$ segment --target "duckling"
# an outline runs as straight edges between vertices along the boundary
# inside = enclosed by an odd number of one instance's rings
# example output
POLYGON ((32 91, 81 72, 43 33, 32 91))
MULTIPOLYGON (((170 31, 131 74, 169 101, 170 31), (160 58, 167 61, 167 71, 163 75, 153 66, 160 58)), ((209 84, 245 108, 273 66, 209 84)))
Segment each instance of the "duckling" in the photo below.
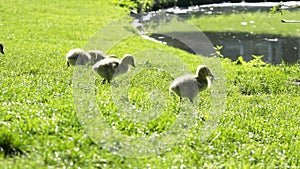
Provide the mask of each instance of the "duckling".
POLYGON ((107 81, 109 84, 113 78, 117 76, 125 73, 129 70, 129 66, 128 65, 135 67, 134 61, 134 57, 130 54, 125 54, 121 60, 121 62, 119 59, 110 57, 111 58, 106 58, 99 61, 95 64, 93 65, 92 69, 96 72, 102 77, 104 78, 103 83, 103 84, 107 81))
POLYGON ((198 93, 204 90, 210 86, 210 80, 207 76, 211 76, 213 81, 214 77, 214 76, 206 65, 199 65, 197 68, 196 75, 187 75, 181 76, 175 79, 170 86, 169 90, 171 94, 173 92, 180 97, 180 101, 182 101, 182 97, 185 97, 189 99, 192 104, 194 99, 198 94, 198 93))
POLYGON ((4 53, 4 47, 2 43, 0 43, 0 51, 3 55, 4 53))
POLYGON ((71 65, 75 66, 75 64, 80 65, 85 65, 89 63, 91 59, 91 58, 90 54, 81 49, 77 48, 75 49, 73 49, 68 52, 66 56, 67 63, 68 67, 71 65))

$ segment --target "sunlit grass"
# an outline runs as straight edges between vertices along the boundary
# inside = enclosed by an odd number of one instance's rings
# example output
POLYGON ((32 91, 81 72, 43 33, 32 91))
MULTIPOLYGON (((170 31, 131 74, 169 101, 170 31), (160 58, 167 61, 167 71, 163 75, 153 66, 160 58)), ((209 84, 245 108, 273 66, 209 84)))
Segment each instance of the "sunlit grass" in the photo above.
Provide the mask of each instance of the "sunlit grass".
MULTIPOLYGON (((299 134, 300 87, 293 84, 295 80, 300 79, 300 69, 298 65, 254 66, 250 64, 242 65, 237 65, 226 59, 220 59, 226 74, 226 108, 215 131, 203 142, 201 138, 200 127, 193 127, 186 137, 168 151, 150 157, 138 159, 119 156, 111 153, 94 143, 89 137, 78 120, 74 103, 72 85, 73 67, 67 68, 65 56, 68 50, 77 47, 83 48, 88 40, 102 27, 118 18, 125 16, 127 11, 111 5, 109 1, 31 1, 27 0, 15 1, 6 1, 1 1, 0 10, 0 40, 5 46, 5 55, 0 56, 0 166, 7 168, 139 168, 244 168, 277 168, 294 168, 300 165, 299 151, 300 147, 299 134)), ((137 59, 137 66, 148 66, 153 68, 141 72, 134 77, 130 84, 129 95, 131 99, 131 104, 136 104, 140 108, 150 109, 151 89, 159 90, 166 95, 166 104, 165 113, 148 123, 133 123, 125 119, 121 120, 117 114, 111 96, 112 85, 108 84, 102 85, 100 76, 96 78, 96 86, 98 104, 109 123, 114 126, 125 134, 139 136, 154 133, 164 132, 168 126, 168 122, 175 120, 177 112, 180 107, 179 99, 169 96, 167 86, 175 76, 171 71, 159 71, 151 59, 141 62, 137 59), (138 79, 145 76, 149 78, 138 79)), ((175 56, 185 64, 173 66, 178 60, 163 60, 162 64, 165 69, 177 71, 178 67, 186 69, 193 73, 202 60, 197 56, 136 37, 132 37, 117 44, 108 53, 120 56, 126 53, 135 53, 137 58, 146 57, 152 54, 166 53, 171 57, 175 56)), ((213 16, 201 18, 202 30, 220 30, 224 28, 229 29, 233 21, 239 24, 243 21, 247 21, 249 27, 251 19, 256 23, 255 33, 275 33, 294 36, 289 34, 285 25, 278 24, 278 29, 268 29, 263 26, 267 21, 270 25, 277 23, 278 16, 260 15, 275 19, 259 19, 259 14, 246 14, 239 16, 213 16), (215 22, 218 17, 222 18, 219 23, 215 22)), ((200 105, 197 109, 205 114, 209 108, 210 96, 210 90, 206 90, 198 97, 200 105)), ((200 118, 195 120, 198 126, 203 124, 200 118)), ((289 25, 292 32, 296 30, 296 26, 289 25)), ((244 26, 237 26, 242 30, 244 26)), ((133 72, 139 68, 129 71, 133 72)))

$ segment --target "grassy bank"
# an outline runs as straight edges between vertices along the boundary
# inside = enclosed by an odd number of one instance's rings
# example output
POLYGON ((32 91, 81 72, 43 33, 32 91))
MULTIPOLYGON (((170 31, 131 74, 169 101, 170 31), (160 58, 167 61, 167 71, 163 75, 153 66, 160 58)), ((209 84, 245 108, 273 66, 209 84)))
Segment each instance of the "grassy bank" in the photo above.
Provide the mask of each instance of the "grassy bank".
MULTIPOLYGON (((6 168, 179 168, 220 168, 224 167, 233 168, 247 168, 251 166, 255 168, 296 167, 300 165, 298 152, 300 148, 299 133, 300 88, 292 83, 300 78, 300 69, 298 65, 263 66, 241 65, 236 65, 227 60, 222 60, 223 69, 226 73, 226 109, 221 118, 218 127, 205 142, 200 142, 201 133, 192 132, 177 145, 173 147, 168 151, 161 154, 139 159, 119 156, 111 153, 100 147, 91 140, 79 122, 76 114, 71 84, 74 67, 66 68, 65 56, 69 49, 78 47, 83 48, 89 39, 103 26, 117 19, 124 17, 128 11, 113 5, 107 1, 31 1, 27 0, 15 1, 3 0, 0 7, 0 40, 5 46, 5 54, 0 57, 0 152, 0 166, 6 168)), ((189 54, 183 51, 145 40, 139 37, 133 37, 123 41, 109 51, 120 56, 125 53, 134 53, 137 49, 154 50, 159 49, 177 56, 187 65, 190 71, 194 72, 197 65, 203 61, 197 56, 189 54)), ((144 127, 141 132, 136 132, 138 125, 132 127, 129 122, 118 120, 116 114, 107 114, 108 122, 119 122, 115 127, 127 134, 144 134, 149 130, 154 133, 165 130, 153 124, 144 127)), ((97 84, 97 98, 104 99, 105 104, 98 103, 104 110, 113 108, 108 90, 110 85, 97 84)), ((144 83, 162 84, 162 81, 168 84, 172 81, 169 76, 162 76, 159 72, 155 71, 144 72, 149 74, 149 79, 145 78, 144 83)), ((147 105, 147 100, 143 100, 143 88, 138 88, 141 83, 138 79, 131 84, 134 90, 130 90, 130 94, 140 99, 136 102, 141 105, 147 105)), ((170 110, 176 109, 177 101, 170 98, 170 110)), ((209 98, 209 90, 202 95, 203 103, 209 98)), ((172 117, 176 117, 176 111, 171 112, 172 117)), ((214 24, 215 22, 203 20, 203 22, 214 24)), ((165 117, 161 122, 171 119, 165 117)))

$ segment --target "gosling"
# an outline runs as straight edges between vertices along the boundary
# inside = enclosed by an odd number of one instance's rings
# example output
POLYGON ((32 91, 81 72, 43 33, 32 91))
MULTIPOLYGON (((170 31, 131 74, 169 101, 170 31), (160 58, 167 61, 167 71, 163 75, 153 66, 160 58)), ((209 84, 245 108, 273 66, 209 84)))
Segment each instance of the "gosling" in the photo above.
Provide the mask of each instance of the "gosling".
POLYGON ((106 55, 105 53, 100 50, 89 50, 88 52, 90 55, 91 56, 90 65, 93 65, 103 59, 108 58, 117 58, 116 55, 106 55))
POLYGON ((97 62, 105 58, 106 58, 106 54, 103 52, 99 50, 89 50, 88 53, 89 53, 91 57, 90 64, 93 65, 97 62))
POLYGON ((68 52, 66 56, 67 63, 68 67, 71 65, 75 66, 75 64, 80 65, 85 65, 89 63, 91 59, 91 58, 90 54, 81 49, 77 48, 75 49, 73 49, 68 52))
POLYGON ((103 59, 93 65, 92 69, 96 72, 102 77, 105 79, 102 82, 104 85, 106 82, 110 83, 113 78, 120 75, 126 73, 128 70, 129 72, 129 65, 135 67, 134 58, 131 54, 125 54, 121 60, 112 57, 103 59))
POLYGON ((0 43, 0 51, 3 55, 4 53, 4 47, 2 43, 0 43))
POLYGON ((174 93, 178 96, 180 97, 180 101, 182 101, 182 97, 185 97, 189 99, 192 104, 194 99, 198 94, 198 93, 204 90, 209 87, 210 87, 210 78, 207 76, 211 76, 213 81, 214 77, 214 76, 206 65, 199 65, 197 68, 196 75, 187 75, 181 76, 175 79, 170 86, 169 91, 174 93))

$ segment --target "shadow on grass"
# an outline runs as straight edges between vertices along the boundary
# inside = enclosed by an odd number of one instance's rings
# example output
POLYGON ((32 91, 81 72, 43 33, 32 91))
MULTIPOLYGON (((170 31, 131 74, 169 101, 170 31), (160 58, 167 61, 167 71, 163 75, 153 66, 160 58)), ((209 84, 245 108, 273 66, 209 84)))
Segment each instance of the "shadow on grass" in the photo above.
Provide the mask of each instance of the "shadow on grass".
POLYGON ((5 158, 9 157, 20 156, 25 155, 25 153, 22 149, 22 147, 21 143, 18 139, 18 137, 10 133, 6 132, 2 132, 0 135, 0 154, 4 155, 5 158))

